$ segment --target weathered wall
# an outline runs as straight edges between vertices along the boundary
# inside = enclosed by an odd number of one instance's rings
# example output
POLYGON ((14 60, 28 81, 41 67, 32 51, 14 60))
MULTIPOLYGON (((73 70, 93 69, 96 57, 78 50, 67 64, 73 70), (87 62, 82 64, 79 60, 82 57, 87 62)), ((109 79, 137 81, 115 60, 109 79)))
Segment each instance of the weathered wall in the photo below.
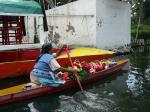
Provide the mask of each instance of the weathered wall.
MULTIPOLYGON (((40 43, 49 42, 51 42, 57 44, 66 44, 80 46, 92 46, 104 49, 108 49, 125 45, 130 43, 130 5, 124 2, 122 2, 118 0, 80 0, 75 2, 52 9, 47 11, 47 19, 49 27, 49 31, 44 33, 43 28, 43 19, 38 17, 37 20, 37 31, 40 38, 40 43)), ((30 35, 30 37, 33 37, 34 32, 33 19, 30 19, 30 21, 28 27, 30 35)))
POLYGON ((97 23, 96 28, 96 44, 98 48, 108 49, 112 48, 116 48, 120 46, 122 46, 126 44, 129 44, 130 42, 130 6, 128 3, 119 1, 120 0, 97 0, 96 3, 96 19, 97 23))
POLYGON ((48 33, 44 32, 43 27, 43 17, 36 17, 30 16, 32 17, 25 17, 25 24, 26 32, 26 36, 24 36, 23 41, 23 43, 34 43, 35 29, 36 28, 37 35, 39 36, 39 40, 42 45, 44 42, 44 40, 47 34, 48 33), (35 26, 35 22, 36 20, 36 24, 35 26))
POLYGON ((26 31, 26 35, 23 39, 23 42, 26 43, 33 43, 34 37, 34 17, 25 17, 25 25, 26 31))
POLYGON ((75 2, 74 2, 51 10, 47 11, 47 17, 49 28, 50 34, 48 38, 47 36, 47 40, 54 41, 52 42, 57 44, 57 43, 73 45, 88 46, 95 46, 96 44, 96 37, 95 39, 96 31, 96 18, 95 14, 96 14, 95 4, 95 0, 93 0, 91 3, 91 0, 80 0, 75 2), (86 5, 83 4, 87 3, 86 4, 86 5))

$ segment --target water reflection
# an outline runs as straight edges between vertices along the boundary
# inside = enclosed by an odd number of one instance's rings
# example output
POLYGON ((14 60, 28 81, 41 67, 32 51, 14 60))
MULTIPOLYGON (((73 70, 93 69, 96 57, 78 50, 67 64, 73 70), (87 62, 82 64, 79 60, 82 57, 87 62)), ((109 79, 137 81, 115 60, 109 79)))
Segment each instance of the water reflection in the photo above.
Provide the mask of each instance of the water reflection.
POLYGON ((138 82, 138 81, 135 76, 136 75, 130 74, 129 73, 127 83, 128 87, 132 92, 134 96, 138 96, 140 93, 138 82))
POLYGON ((29 110, 31 112, 39 112, 39 110, 38 110, 34 107, 34 103, 32 102, 28 104, 29 110))
POLYGON ((132 47, 132 51, 135 53, 144 53, 145 54, 150 52, 150 46, 140 46, 136 47, 132 47))
POLYGON ((142 96, 146 97, 150 96, 150 58, 149 53, 150 47, 148 46, 143 46, 139 48, 136 48, 135 51, 136 53, 132 55, 130 58, 130 67, 127 83, 128 87, 131 91, 134 96, 142 96), (145 52, 142 54, 140 54, 142 52, 145 52), (139 54, 136 52, 140 52, 139 54))

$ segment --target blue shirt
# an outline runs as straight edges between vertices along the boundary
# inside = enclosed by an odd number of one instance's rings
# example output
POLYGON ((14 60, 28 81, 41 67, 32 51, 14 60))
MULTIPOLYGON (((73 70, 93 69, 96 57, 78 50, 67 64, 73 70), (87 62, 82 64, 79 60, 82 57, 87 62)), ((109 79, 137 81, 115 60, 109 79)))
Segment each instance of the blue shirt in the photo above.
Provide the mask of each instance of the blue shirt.
POLYGON ((31 71, 31 75, 36 76, 42 78, 51 78, 51 75, 52 71, 49 65, 50 61, 54 58, 53 55, 46 53, 47 54, 43 54, 42 56, 35 65, 33 70, 31 71))

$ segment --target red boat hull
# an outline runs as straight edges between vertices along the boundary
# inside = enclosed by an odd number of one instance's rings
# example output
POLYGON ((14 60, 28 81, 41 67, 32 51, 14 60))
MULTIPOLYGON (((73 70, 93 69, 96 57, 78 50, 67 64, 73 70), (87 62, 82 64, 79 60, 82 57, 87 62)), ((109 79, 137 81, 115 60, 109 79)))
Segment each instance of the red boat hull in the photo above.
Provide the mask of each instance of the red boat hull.
MULTIPOLYGON (((35 63, 35 61, 33 60, 27 60, 23 61, 18 61, 8 62, 0 63, 0 79, 8 78, 13 77, 25 75, 30 73, 31 69, 32 70, 35 63)), ((112 54, 109 54, 105 55, 98 55, 88 56, 72 57, 72 60, 79 59, 81 61, 91 62, 91 61, 95 60, 99 60, 113 57, 113 55, 112 54)), ((57 60, 61 66, 68 66, 70 63, 68 59, 69 58, 59 58, 61 59, 57 59, 57 60)), ((27 57, 30 58, 32 57, 27 57)))
POLYGON ((20 61, 31 60, 35 60, 40 53, 40 49, 33 49, 35 50, 29 49, 23 49, 19 50, 15 50, 5 51, 0 51, 0 63, 7 62, 20 61))
MULTIPOLYGON (((68 82, 58 88, 54 88, 49 86, 44 86, 31 89, 27 90, 23 90, 19 92, 8 94, 2 95, 0 97, 0 104, 2 104, 18 101, 27 99, 31 99, 31 98, 43 95, 48 93, 51 94, 55 93, 68 89, 78 86, 77 83, 76 83, 72 81, 68 81, 68 82)), ((85 79, 85 80, 81 82, 82 84, 83 85, 84 85, 91 82, 95 81, 107 76, 112 73, 117 71, 123 68, 123 66, 128 62, 125 60, 123 61, 121 61, 116 65, 106 70, 101 71, 91 75, 85 79)), ((1 91, 3 91, 2 89, 1 91)))

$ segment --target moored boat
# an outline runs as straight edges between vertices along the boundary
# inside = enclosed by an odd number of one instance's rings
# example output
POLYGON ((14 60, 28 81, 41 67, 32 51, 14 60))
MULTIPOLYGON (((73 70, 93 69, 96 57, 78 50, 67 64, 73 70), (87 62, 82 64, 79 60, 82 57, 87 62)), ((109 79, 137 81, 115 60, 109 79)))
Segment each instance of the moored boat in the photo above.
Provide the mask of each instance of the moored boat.
MULTIPOLYGON (((19 76, 27 74, 29 74, 31 70, 32 70, 35 63, 35 61, 36 57, 40 54, 40 50, 38 49, 24 49, 20 50, 6 51, 1 51, 0 54, 0 79, 2 79, 6 78, 19 76)), ((113 57, 115 53, 113 52, 98 49, 88 48, 73 48, 75 49, 70 49, 70 53, 72 60, 74 60, 78 59, 82 61, 84 60, 85 61, 90 62, 94 60, 99 60, 113 57)), ((61 66, 65 66, 69 64, 67 63, 70 63, 67 56, 65 52, 63 52, 63 54, 57 58, 57 60, 61 66)), ((55 48, 54 52, 57 51, 55 48)))
MULTIPOLYGON (((2 104, 18 101, 23 100, 30 99, 34 97, 40 96, 46 94, 50 94, 57 93, 64 90, 72 88, 78 86, 77 83, 71 80, 68 80, 66 83, 57 88, 56 88, 49 86, 42 86, 31 88, 24 89, 25 85, 27 85, 28 84, 24 84, 12 87, 5 89, 0 90, 0 104, 2 104)), ((91 82, 95 81, 110 75, 110 74, 119 70, 123 68, 123 66, 129 61, 125 60, 120 60, 122 61, 118 61, 115 65, 103 70, 99 71, 100 72, 96 72, 93 74, 89 74, 89 76, 85 78, 85 79, 81 81, 82 85, 84 85, 91 82)))

